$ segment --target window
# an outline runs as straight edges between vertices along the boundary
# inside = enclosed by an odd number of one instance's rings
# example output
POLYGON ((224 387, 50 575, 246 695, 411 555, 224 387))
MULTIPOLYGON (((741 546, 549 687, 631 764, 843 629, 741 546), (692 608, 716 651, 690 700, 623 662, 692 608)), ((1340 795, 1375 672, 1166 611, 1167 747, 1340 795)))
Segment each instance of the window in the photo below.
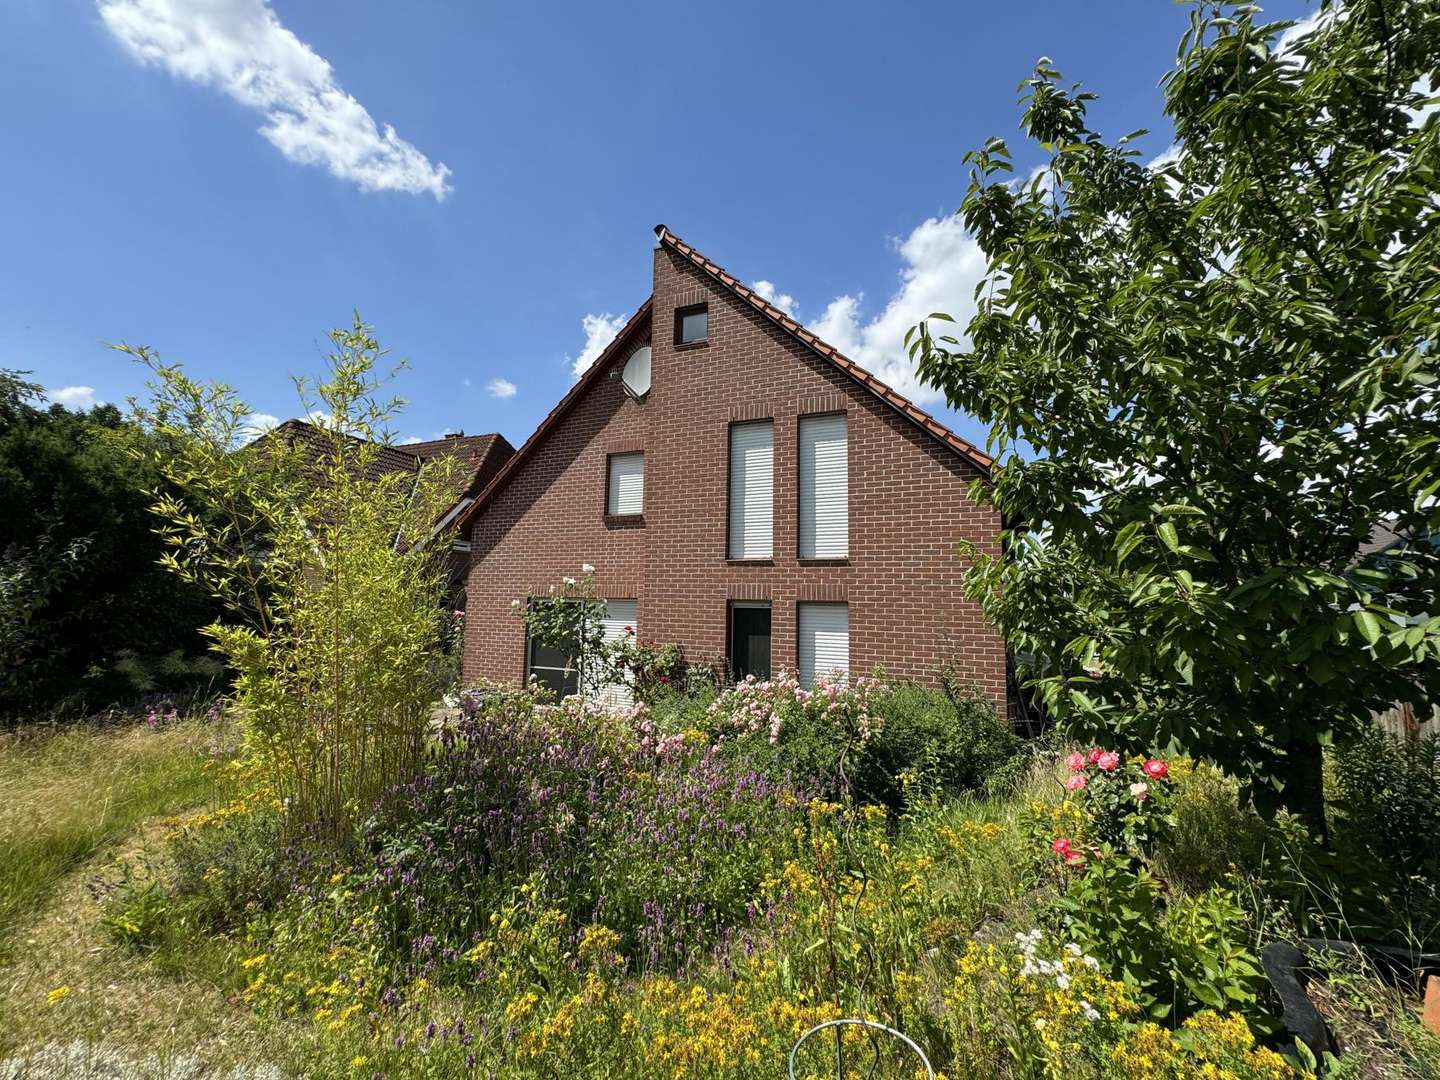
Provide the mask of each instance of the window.
POLYGON ((771 605, 765 601, 732 601, 730 615, 730 637, 729 660, 732 674, 738 681, 751 674, 758 679, 766 679, 770 676, 771 653, 771 605))
MULTIPOLYGON (((635 599, 607 599, 605 612, 602 618, 602 625, 605 641, 610 642, 622 640, 635 634, 637 603, 635 599)), ((611 708, 624 708, 633 703, 630 686, 618 678, 605 684, 598 695, 600 701, 611 708)))
POLYGON ((640 515, 643 511, 644 479, 644 452, 611 454, 608 459, 607 504, 606 513, 612 515, 640 515))
POLYGON ((703 304, 690 307, 677 309, 675 316, 675 340, 677 345, 690 344, 705 341, 708 336, 708 306, 703 304))
POLYGON ((797 606, 797 639, 799 680, 803 686, 810 687, 817 676, 828 675, 834 671, 849 673, 849 638, 848 605, 844 603, 802 603, 797 606))
POLYGON ((554 692, 558 699, 579 693, 579 672, 572 660, 559 650, 542 644, 532 638, 528 643, 527 681, 532 679, 554 692))
POLYGON ((805 559, 843 559, 848 557, 848 456, 847 419, 845 414, 800 417, 799 426, 799 557, 805 559))
POLYGON ((765 421, 731 424, 730 432, 728 557, 732 559, 767 559, 773 556, 773 421, 765 421))
MULTIPOLYGON (((527 644, 527 680, 533 679, 562 698, 580 693, 580 666, 578 660, 560 649, 544 645, 531 638, 527 644)), ((600 619, 602 631, 606 642, 618 640, 633 633, 636 623, 637 602, 633 599, 607 599, 600 619)), ((586 677, 587 694, 594 693, 599 701, 614 707, 625 707, 631 703, 630 688, 622 680, 608 681, 596 670, 595 677, 586 677)))

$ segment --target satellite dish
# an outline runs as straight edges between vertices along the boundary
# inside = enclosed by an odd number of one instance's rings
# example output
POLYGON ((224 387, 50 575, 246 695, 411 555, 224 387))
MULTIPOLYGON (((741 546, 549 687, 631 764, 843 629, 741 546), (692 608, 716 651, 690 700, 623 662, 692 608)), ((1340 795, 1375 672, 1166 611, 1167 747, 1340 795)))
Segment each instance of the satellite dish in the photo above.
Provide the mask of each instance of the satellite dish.
POLYGON ((622 375, 622 383, 627 393, 638 400, 644 398, 651 388, 651 346, 645 345, 635 350, 625 364, 622 375))

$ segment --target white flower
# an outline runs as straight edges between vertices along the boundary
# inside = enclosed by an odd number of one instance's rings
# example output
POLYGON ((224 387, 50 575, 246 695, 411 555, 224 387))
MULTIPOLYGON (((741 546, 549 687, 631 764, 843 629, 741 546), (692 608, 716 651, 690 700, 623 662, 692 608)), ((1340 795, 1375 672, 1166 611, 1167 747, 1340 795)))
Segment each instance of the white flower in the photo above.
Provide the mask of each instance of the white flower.
POLYGON ((1087 955, 1083 957, 1083 964, 1091 970, 1098 970, 1099 966, 1098 960, 1092 956, 1087 955))
POLYGON ((1037 1018, 1032 1022, 1037 1030, 1042 1030, 1045 1026, 1045 1020, 1042 1018, 1037 1018))
POLYGON ((564 585, 572 587, 578 585, 577 579, 567 576, 562 578, 562 582, 564 585))
POLYGON ((511 603, 510 605, 512 609, 517 610, 521 607, 521 601, 518 599, 512 599, 511 603))
POLYGON ((1057 988, 1063 991, 1069 989, 1071 982, 1070 976, 1062 972, 1056 975, 1056 984, 1057 988))
POLYGON ((1082 950, 1078 944, 1073 942, 1071 942, 1066 944, 1064 948, 1067 953, 1074 957, 1078 957, 1082 955, 1082 950))
POLYGON ((584 563, 581 568, 582 573, 587 574, 592 574, 595 572, 595 568, 592 564, 584 563))
POLYGON ((1081 1011, 1087 1021, 1094 1022, 1100 1020, 1100 1014, 1090 1002, 1082 999, 1080 1003, 1081 1011))

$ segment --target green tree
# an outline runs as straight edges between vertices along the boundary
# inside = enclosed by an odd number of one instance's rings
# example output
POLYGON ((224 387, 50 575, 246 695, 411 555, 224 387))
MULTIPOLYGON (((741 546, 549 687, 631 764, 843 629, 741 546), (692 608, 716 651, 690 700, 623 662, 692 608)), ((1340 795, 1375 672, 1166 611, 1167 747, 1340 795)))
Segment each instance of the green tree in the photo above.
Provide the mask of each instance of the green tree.
POLYGON ((1090 94, 1065 86, 1047 59, 1022 86, 1023 130, 1046 158, 1030 182, 1006 181, 1011 155, 999 139, 968 155, 972 177, 960 214, 989 261, 965 340, 923 324, 909 338, 922 377, 989 425, 999 459, 991 493, 1007 524, 1000 556, 976 559, 968 583, 1018 652, 1035 654, 1029 673, 1048 706, 1077 730, 1137 748, 1162 746, 1206 756, 1247 779, 1261 806, 1287 805, 1324 830, 1321 747, 1391 701, 1440 698, 1440 565, 1429 543, 1368 558, 1361 551, 1378 523, 1419 538, 1440 526, 1440 435, 1434 346, 1440 309, 1440 128, 1432 79, 1440 68, 1440 5, 1418 0, 1360 0, 1326 5, 1308 28, 1263 21, 1254 5, 1200 4, 1162 87, 1177 139, 1172 152, 1146 165, 1130 136, 1109 143, 1086 122, 1090 94))
POLYGON ((376 468, 391 419, 403 402, 377 396, 387 377, 377 368, 385 353, 357 314, 352 326, 332 331, 328 372, 317 381, 298 380, 301 408, 313 421, 302 435, 283 428, 246 446, 252 409, 225 384, 195 381, 145 347, 117 346, 151 368, 153 399, 135 408, 138 420, 172 450, 153 461, 171 486, 156 502, 167 551, 162 562, 186 581, 202 585, 224 604, 230 618, 205 630, 232 668, 249 747, 266 767, 275 791, 287 802, 289 823, 341 839, 386 789, 418 772, 433 705, 448 686, 440 643, 446 620, 440 604, 446 581, 447 544, 433 542, 436 523, 453 501, 453 458, 440 459, 417 474, 376 468))
POLYGON ((149 504, 163 482, 159 472, 141 460, 144 454, 160 448, 113 406, 102 405, 85 412, 36 405, 43 390, 16 372, 0 370, 0 625, 0 715, 18 715, 55 708, 94 709, 153 690, 180 692, 208 684, 220 676, 219 666, 208 655, 199 630, 216 612, 205 591, 176 581, 158 565, 164 547, 154 533, 149 504))

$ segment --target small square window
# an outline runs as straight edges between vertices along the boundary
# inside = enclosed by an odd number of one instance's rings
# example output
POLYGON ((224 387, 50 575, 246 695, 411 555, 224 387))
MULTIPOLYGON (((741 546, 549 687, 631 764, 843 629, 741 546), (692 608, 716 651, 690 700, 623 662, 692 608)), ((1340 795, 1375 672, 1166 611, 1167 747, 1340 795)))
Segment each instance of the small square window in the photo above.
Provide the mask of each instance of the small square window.
POLYGON ((676 309, 676 343, 681 345, 705 341, 708 336, 708 304, 676 309))

